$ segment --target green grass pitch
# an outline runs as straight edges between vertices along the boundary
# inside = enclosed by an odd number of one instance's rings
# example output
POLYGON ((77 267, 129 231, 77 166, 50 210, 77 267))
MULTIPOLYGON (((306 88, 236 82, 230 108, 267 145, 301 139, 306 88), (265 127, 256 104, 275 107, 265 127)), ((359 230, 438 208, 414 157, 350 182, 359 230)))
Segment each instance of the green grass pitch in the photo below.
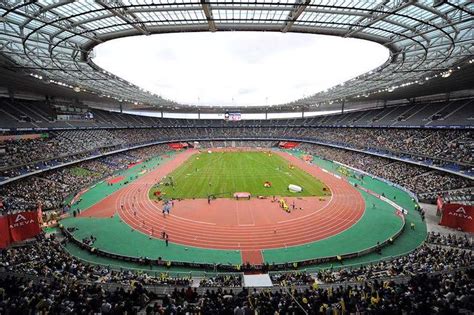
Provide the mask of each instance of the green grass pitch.
POLYGON ((154 198, 154 192, 158 190, 162 192, 162 196, 167 199, 174 198, 190 199, 195 198, 205 198, 209 195, 213 195, 218 198, 231 198, 235 192, 249 192, 254 196, 326 196, 331 194, 323 183, 311 175, 296 167, 291 169, 288 161, 278 155, 265 152, 208 152, 192 155, 187 161, 161 181, 161 185, 155 185, 150 191, 150 198, 154 198), (299 193, 293 193, 288 190, 288 184, 294 184, 303 187, 303 191, 299 193), (271 182, 272 188, 264 188, 265 181, 271 182), (173 186, 164 184, 173 181, 173 186))

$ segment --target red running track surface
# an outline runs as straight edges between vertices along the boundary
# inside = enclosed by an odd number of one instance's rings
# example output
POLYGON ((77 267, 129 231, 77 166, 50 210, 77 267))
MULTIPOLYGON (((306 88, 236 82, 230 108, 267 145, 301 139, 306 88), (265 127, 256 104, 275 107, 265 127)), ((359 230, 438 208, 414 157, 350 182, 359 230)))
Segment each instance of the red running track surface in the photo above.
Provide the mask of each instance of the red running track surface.
POLYGON ((175 201, 170 215, 164 217, 162 213, 162 204, 149 199, 148 194, 149 189, 164 176, 170 173, 197 151, 189 149, 179 154, 172 160, 153 170, 81 213, 81 216, 109 217, 118 212, 122 219, 133 228, 149 235, 153 232, 153 237, 160 238, 162 230, 168 233, 170 242, 192 246, 219 249, 237 249, 249 254, 249 260, 259 260, 255 252, 264 249, 298 245, 324 239, 346 230, 358 221, 364 213, 365 203, 360 193, 351 185, 343 179, 339 179, 315 166, 284 152, 276 152, 294 165, 323 181, 331 191, 332 195, 321 200, 317 197, 285 198, 291 209, 294 200, 297 209, 288 213, 279 208, 278 203, 267 199, 236 200, 228 199, 219 199, 212 201, 210 206, 205 199, 175 201))

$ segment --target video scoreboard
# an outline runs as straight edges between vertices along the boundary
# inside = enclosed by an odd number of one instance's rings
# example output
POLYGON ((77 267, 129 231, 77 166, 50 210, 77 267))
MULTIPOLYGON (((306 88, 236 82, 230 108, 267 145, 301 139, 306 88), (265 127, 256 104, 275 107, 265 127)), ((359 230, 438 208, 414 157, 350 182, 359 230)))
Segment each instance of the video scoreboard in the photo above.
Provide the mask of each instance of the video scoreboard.
POLYGON ((224 116, 224 119, 227 121, 240 121, 241 119, 241 113, 235 112, 226 112, 224 116))

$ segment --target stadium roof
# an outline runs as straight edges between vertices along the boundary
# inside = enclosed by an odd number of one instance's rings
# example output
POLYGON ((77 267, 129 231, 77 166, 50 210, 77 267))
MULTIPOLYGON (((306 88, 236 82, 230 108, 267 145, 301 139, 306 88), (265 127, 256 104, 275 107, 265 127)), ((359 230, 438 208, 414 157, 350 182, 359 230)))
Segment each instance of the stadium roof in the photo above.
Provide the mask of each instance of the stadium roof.
POLYGON ((391 55, 388 61, 377 69, 328 90, 291 103, 275 106, 280 110, 302 108, 309 110, 343 100, 355 100, 367 97, 374 98, 428 81, 441 79, 474 61, 474 5, 471 0, 447 1, 385 0, 381 1, 351 0, 262 0, 220 1, 198 0, 147 1, 115 0, 77 1, 64 0, 60 1, 0 1, 0 52, 8 61, 8 67, 21 71, 42 82, 59 85, 77 91, 132 103, 140 103, 166 109, 193 110, 196 106, 175 103, 148 92, 97 67, 91 60, 91 51, 93 47, 108 40, 128 36, 178 32, 217 31, 266 31, 312 33, 364 39, 379 43, 390 49, 391 55))

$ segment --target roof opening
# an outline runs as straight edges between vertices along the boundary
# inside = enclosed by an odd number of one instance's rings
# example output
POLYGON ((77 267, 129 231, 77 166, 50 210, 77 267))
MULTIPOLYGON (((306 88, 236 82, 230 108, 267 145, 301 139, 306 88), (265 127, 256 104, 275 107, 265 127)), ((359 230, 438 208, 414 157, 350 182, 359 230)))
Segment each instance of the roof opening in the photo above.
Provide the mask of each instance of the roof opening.
POLYGON ((371 70, 383 64, 389 58, 389 50, 377 43, 356 39, 348 39, 331 36, 307 34, 259 32, 218 32, 216 33, 183 33, 128 37, 109 41, 95 47, 93 60, 97 65, 110 72, 149 91, 168 99, 184 104, 222 106, 248 106, 282 104, 317 93, 371 70))

